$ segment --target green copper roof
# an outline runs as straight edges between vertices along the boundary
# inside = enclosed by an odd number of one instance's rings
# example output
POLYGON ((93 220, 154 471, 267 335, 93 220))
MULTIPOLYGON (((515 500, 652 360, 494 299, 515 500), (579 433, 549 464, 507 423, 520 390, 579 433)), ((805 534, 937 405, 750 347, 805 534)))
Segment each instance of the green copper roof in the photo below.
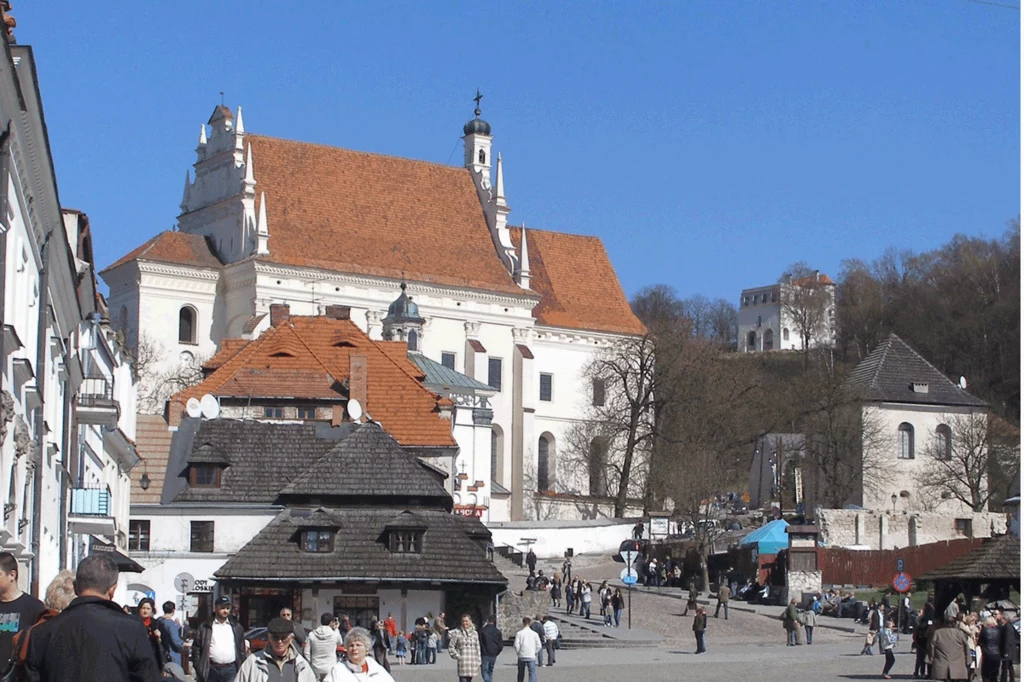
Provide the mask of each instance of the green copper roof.
POLYGON ((494 392, 493 388, 470 377, 447 367, 427 357, 421 353, 411 352, 408 356, 410 360, 420 368, 425 375, 425 383, 429 385, 448 387, 453 389, 474 390, 494 392))

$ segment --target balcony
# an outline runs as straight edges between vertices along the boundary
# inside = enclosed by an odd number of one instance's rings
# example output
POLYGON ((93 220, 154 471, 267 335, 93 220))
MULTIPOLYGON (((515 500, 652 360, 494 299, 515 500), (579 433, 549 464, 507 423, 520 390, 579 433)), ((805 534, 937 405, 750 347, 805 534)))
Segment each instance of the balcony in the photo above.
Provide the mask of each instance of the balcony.
POLYGON ((104 377, 86 377, 80 386, 76 405, 76 418, 78 424, 83 424, 115 427, 119 421, 120 408, 113 396, 113 384, 104 377))
POLYGON ((115 534, 115 522, 111 512, 111 494, 107 489, 84 488, 76 488, 72 490, 69 520, 70 530, 74 533, 82 534, 111 535, 115 534))

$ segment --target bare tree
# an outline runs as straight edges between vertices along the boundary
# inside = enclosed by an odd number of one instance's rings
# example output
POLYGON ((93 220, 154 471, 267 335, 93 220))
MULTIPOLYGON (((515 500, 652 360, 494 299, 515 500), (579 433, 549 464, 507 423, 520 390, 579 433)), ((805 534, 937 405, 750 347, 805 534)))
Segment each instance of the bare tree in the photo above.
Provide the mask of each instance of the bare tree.
POLYGON ((804 355, 805 368, 809 363, 809 353, 813 339, 822 339, 828 337, 832 310, 833 298, 830 285, 820 281, 817 271, 813 271, 802 261, 790 266, 788 272, 780 279, 780 302, 783 319, 792 324, 801 341, 801 350, 804 355))
POLYGON ((175 394, 202 381, 203 377, 202 365, 208 358, 194 358, 187 361, 183 360, 177 364, 168 368, 162 368, 161 364, 168 354, 160 344, 143 332, 136 339, 125 345, 130 358, 133 374, 137 386, 139 411, 144 414, 158 414, 163 413, 167 400, 175 394))
POLYGON ((967 414, 948 414, 941 417, 942 423, 924 450, 927 463, 921 477, 922 488, 938 498, 958 500, 976 512, 985 511, 996 492, 989 484, 990 459, 995 459, 1019 470, 1019 457, 1014 464, 1015 449, 1007 442, 993 437, 987 413, 976 412, 967 414))

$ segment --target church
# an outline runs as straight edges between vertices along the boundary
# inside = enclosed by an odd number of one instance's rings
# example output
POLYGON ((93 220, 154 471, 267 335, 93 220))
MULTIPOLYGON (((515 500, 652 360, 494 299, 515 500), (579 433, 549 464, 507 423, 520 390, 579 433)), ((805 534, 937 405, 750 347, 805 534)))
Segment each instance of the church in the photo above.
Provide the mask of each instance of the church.
MULTIPOLYGON (((457 470, 475 472, 477 516, 491 521, 576 518, 579 496, 606 497, 603 480, 559 457, 574 424, 605 399, 605 386, 588 378, 585 369, 597 355, 620 340, 646 332, 633 313, 599 238, 510 225, 501 155, 493 154, 491 128, 481 117, 478 100, 474 118, 464 125, 464 166, 457 167, 247 133, 240 106, 235 114, 221 104, 201 127, 193 170, 187 172, 176 230, 159 233, 100 273, 109 286, 110 319, 131 344, 145 342, 157 350, 158 370, 197 367, 216 355, 227 339, 256 339, 271 326, 271 305, 288 305, 292 315, 321 315, 332 306, 348 307, 351 319, 373 339, 407 342, 408 350, 490 388, 490 445, 458 453, 457 470), (502 500, 500 513, 486 513, 494 497, 502 500), (389 310, 400 295, 408 301, 400 311, 389 310)), ((280 415, 284 421, 303 421, 299 413, 280 415)))

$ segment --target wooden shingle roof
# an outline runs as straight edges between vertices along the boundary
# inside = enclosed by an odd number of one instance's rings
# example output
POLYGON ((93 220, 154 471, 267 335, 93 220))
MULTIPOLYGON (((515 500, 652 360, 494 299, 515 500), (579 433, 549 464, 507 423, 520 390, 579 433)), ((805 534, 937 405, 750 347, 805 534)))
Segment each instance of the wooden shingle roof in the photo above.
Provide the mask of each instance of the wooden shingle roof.
MULTIPOLYGON (((473 539, 468 532, 470 524, 448 512, 431 509, 415 509, 415 517, 424 528, 421 553, 391 553, 388 548, 387 528, 404 510, 398 507, 326 508, 321 512, 333 518, 338 528, 332 552, 312 553, 303 551, 295 535, 308 525, 295 509, 284 510, 252 540, 227 561, 215 574, 219 580, 286 581, 311 580, 393 582, 490 583, 501 586, 507 581, 487 558, 485 541, 473 539)), ((471 519, 485 539, 489 534, 480 521, 471 519)))
POLYGON ((846 389, 862 400, 874 402, 891 402, 945 406, 986 407, 986 403, 958 386, 911 348, 898 335, 892 334, 858 364, 845 383, 846 389), (927 392, 916 392, 913 384, 925 384, 927 392))
POLYGON ((1021 575, 1020 566, 1021 542, 1020 538, 1009 534, 986 540, 981 546, 943 566, 920 577, 921 580, 1020 580, 1021 575))

